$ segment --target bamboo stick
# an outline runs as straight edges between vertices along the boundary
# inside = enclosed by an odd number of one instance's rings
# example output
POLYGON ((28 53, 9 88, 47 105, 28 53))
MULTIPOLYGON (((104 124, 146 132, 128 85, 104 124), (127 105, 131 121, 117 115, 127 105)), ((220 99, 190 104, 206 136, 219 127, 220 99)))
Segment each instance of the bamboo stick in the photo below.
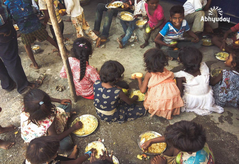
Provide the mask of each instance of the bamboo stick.
POLYGON ((64 67, 65 67, 67 75, 68 83, 70 88, 70 92, 72 97, 74 101, 75 103, 76 101, 76 94, 74 85, 73 80, 73 78, 69 63, 66 50, 63 41, 63 37, 60 31, 60 29, 57 21, 55 12, 53 4, 53 0, 46 0, 48 11, 50 17, 54 32, 55 32, 56 37, 60 52, 64 67))

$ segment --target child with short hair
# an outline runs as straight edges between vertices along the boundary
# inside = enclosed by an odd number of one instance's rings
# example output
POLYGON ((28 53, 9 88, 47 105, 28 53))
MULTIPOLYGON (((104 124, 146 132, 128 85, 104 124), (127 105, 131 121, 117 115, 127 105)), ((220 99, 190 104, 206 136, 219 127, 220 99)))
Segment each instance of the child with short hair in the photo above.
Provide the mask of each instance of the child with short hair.
MULTIPOLYGON (((191 31, 189 26, 187 22, 184 18, 184 10, 183 6, 179 5, 175 5, 177 6, 173 6, 170 10, 170 21, 166 23, 162 30, 159 33, 156 37, 154 41, 158 47, 163 46, 162 49, 167 51, 167 54, 175 59, 177 58, 177 55, 178 51, 173 50, 173 48, 180 48, 186 44, 191 44, 189 43, 188 42, 183 44, 183 45, 175 43, 176 44, 171 44, 173 41, 173 39, 180 40, 180 38, 182 38, 185 33, 188 33, 192 38, 193 36, 192 42, 196 43, 197 42, 199 41, 199 38, 191 31), (171 49, 172 51, 172 52, 170 51, 171 49), (162 40, 163 37, 163 42, 162 40)), ((194 43, 193 46, 195 46, 194 43)))
POLYGON ((100 81, 98 80, 95 82, 94 87, 94 107, 95 105, 97 115, 103 120, 109 122, 114 122, 119 121, 117 122, 122 123, 126 121, 132 121, 139 117, 140 117, 146 114, 146 110, 142 107, 137 107, 134 103, 138 98, 138 96, 133 96, 135 97, 130 98, 120 89, 116 86, 117 82, 118 82, 123 79, 124 68, 123 65, 116 61, 109 60, 104 63, 100 70, 100 81))
POLYGON ((226 106, 239 107, 239 50, 235 50, 231 52, 229 57, 228 58, 224 64, 232 69, 228 70, 224 69, 219 75, 210 79, 210 84, 213 85, 213 90, 215 101, 216 104, 222 107, 226 106))
MULTIPOLYGON (((83 98, 90 99, 94 99, 93 90, 93 86, 95 82, 95 81, 100 79, 99 75, 96 69, 93 67, 89 65, 89 58, 92 54, 92 47, 91 42, 87 39, 83 37, 82 37, 75 40, 73 46, 73 50, 75 57, 70 57, 68 58, 72 73, 75 86, 76 94, 78 96, 82 96, 83 98)), ((60 76, 63 78, 67 78, 66 70, 64 66, 63 66, 60 72, 60 76)))
POLYGON ((179 61, 183 64, 184 68, 184 70, 182 70, 176 73, 174 73, 175 76, 177 81, 177 85, 181 93, 181 95, 185 103, 184 107, 182 107, 182 111, 190 112, 194 112, 199 115, 208 115, 214 112, 221 113, 225 111, 222 107, 215 105, 215 101, 213 97, 213 91, 211 87, 209 85, 209 80, 210 76, 209 69, 204 61, 203 63, 202 60, 202 54, 198 49, 191 47, 183 47, 179 52, 179 61))
POLYGON ((160 30, 162 29, 166 22, 166 20, 164 16, 164 12, 162 7, 159 4, 159 0, 147 0, 145 4, 145 9, 147 13, 148 18, 149 20, 146 26, 146 30, 149 29, 150 29, 149 31, 145 31, 144 34, 144 40, 145 40, 144 44, 141 45, 140 48, 145 48, 149 43, 150 36, 151 36, 153 40, 154 40, 160 30))
POLYGON ((69 134, 74 131, 78 129, 82 128, 82 124, 80 121, 71 127, 69 129, 65 130, 70 113, 71 109, 71 101, 68 99, 58 99, 52 98, 47 94, 43 91, 39 89, 34 89, 25 94, 23 99, 24 103, 24 109, 20 115, 21 119, 21 136, 24 141, 28 143, 33 139, 37 137, 45 136, 49 135, 53 135, 60 140, 61 140, 60 145, 60 151, 68 150, 72 145, 72 140, 69 134), (57 102, 62 104, 58 107, 56 107, 51 102, 57 102))
POLYGON ((60 164, 58 163, 71 164, 81 164, 85 161, 90 157, 93 150, 87 152, 82 156, 78 158, 77 157, 78 149, 76 144, 71 154, 67 157, 66 157, 59 155, 58 154, 58 150, 60 146, 60 143, 58 139, 54 136, 44 136, 42 137, 36 138, 31 141, 28 146, 26 152, 26 159, 24 162, 24 164, 36 164, 51 163, 55 163, 60 164))
POLYGON ((149 140, 142 144, 142 146, 141 146, 145 151, 154 143, 166 142, 167 144, 167 148, 164 153, 160 156, 156 156, 151 162, 151 164, 160 164, 157 162, 162 161, 166 164, 165 159, 167 160, 167 164, 173 164, 180 163, 183 161, 186 163, 190 163, 194 164, 202 162, 203 163, 207 163, 214 164, 215 162, 214 156, 213 153, 206 142, 206 136, 204 128, 201 125, 191 121, 179 121, 181 122, 177 122, 172 125, 167 126, 163 136, 159 137, 149 140))
POLYGON ((147 92, 145 96, 144 105, 145 109, 148 110, 151 116, 156 115, 168 119, 172 119, 172 115, 180 115, 180 109, 183 105, 183 102, 180 96, 180 92, 176 85, 174 81, 174 74, 170 71, 165 68, 168 64, 168 60, 166 56, 163 51, 157 48, 152 48, 145 52, 144 56, 144 60, 146 67, 147 72, 145 75, 143 83, 141 77, 135 77, 138 81, 140 91, 143 93, 147 92))
POLYGON ((65 0, 66 12, 67 14, 71 15, 71 19, 72 23, 76 29, 76 34, 77 38, 83 37, 84 35, 84 31, 92 40, 96 41, 96 47, 99 47, 101 43, 100 40, 101 40, 91 29, 88 23, 85 19, 85 15, 84 14, 83 9, 80 4, 80 1, 78 0, 65 0))

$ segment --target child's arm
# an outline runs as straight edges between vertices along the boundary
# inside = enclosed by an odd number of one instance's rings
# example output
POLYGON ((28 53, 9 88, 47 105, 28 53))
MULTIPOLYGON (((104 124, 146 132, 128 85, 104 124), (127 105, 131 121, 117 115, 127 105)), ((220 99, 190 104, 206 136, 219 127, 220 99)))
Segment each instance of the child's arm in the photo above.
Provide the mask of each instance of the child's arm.
POLYGON ((157 23, 159 24, 157 24, 152 28, 150 29, 153 30, 159 27, 164 23, 164 19, 162 19, 157 23))
POLYGON ((71 103, 71 100, 69 99, 61 99, 51 98, 52 103, 53 102, 57 102, 63 105, 67 105, 67 103, 71 103))
POLYGON ((130 105, 134 103, 134 102, 138 100, 138 96, 134 96, 131 98, 130 98, 121 90, 119 94, 120 99, 124 101, 125 102, 130 105))
POLYGON ((211 4, 211 0, 207 0, 207 4, 203 7, 204 12, 205 11, 209 10, 209 8, 211 4))
POLYGON ((187 81, 186 80, 185 77, 180 77, 182 78, 176 78, 176 82, 181 94, 181 98, 183 95, 183 83, 187 81))
POLYGON ((138 81, 138 85, 141 92, 144 93, 146 92, 149 79, 150 79, 151 75, 149 72, 147 72, 144 79, 143 84, 142 82, 142 78, 138 77, 135 76, 135 79, 136 77, 138 81))
POLYGON ((190 36, 194 38, 194 39, 191 41, 195 43, 199 42, 199 39, 196 34, 193 34, 195 33, 190 30, 186 32, 190 35, 190 36))
POLYGON ((162 45, 169 47, 175 47, 176 45, 177 44, 170 45, 172 44, 167 44, 163 41, 161 39, 163 36, 159 33, 156 37, 154 41, 154 42, 159 44, 162 45))
POLYGON ((221 81, 223 77, 222 71, 218 76, 214 77, 210 77, 210 85, 214 86, 215 85, 221 81))
POLYGON ((160 137, 155 138, 147 141, 142 144, 141 147, 142 148, 143 148, 145 152, 148 148, 149 147, 153 144, 156 143, 165 142, 166 141, 164 136, 160 136, 160 137))

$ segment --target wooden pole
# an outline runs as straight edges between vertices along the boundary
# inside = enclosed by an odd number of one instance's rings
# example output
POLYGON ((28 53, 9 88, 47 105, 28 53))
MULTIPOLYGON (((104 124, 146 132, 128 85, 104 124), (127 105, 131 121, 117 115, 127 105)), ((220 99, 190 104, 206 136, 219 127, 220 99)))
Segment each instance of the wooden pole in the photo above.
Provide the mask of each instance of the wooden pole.
POLYGON ((46 0, 48 10, 51 21, 56 37, 60 52, 64 67, 65 67, 67 75, 68 82, 70 89, 71 95, 74 101, 75 103, 76 101, 76 96, 75 89, 73 81, 73 78, 69 63, 66 50, 63 42, 63 38, 57 21, 55 12, 53 4, 53 0, 46 0))

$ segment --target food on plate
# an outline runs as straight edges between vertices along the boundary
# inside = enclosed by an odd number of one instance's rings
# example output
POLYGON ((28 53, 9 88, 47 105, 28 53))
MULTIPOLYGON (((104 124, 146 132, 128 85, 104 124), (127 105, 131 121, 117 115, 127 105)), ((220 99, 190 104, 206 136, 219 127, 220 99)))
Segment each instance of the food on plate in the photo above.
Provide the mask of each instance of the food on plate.
POLYGON ((108 7, 109 8, 117 8, 121 6, 122 6, 122 2, 115 2, 108 4, 107 8, 108 7))
MULTIPOLYGON (((147 150, 146 153, 150 153, 159 154, 163 152, 166 148, 166 143, 164 142, 160 143, 155 143, 150 146, 147 150)), ((147 132, 143 134, 142 134, 140 139, 140 143, 142 144, 147 141, 149 140, 160 136, 159 134, 156 134, 152 132, 147 132)))
POLYGON ((125 13, 127 14, 122 14, 121 17, 122 20, 128 21, 132 21, 133 20, 133 16, 129 14, 125 13))
POLYGON ((222 61, 226 61, 229 56, 230 55, 226 52, 220 52, 215 55, 217 59, 222 61))
POLYGON ((143 74, 141 73, 133 73, 131 76, 132 79, 138 78, 142 78, 143 76, 143 74), (136 77, 135 78, 135 76, 136 76, 136 77))
POLYGON ((138 101, 144 101, 145 97, 145 93, 144 95, 140 90, 134 90, 136 91, 132 91, 130 97, 130 98, 134 98, 132 97, 136 95, 137 97, 138 95, 138 101))
POLYGON ((130 89, 127 89, 123 88, 122 91, 126 94, 128 94, 128 90, 130 89))
POLYGON ((171 45, 177 44, 177 41, 174 41, 170 42, 170 46, 171 45))
POLYGON ((95 116, 89 115, 83 115, 79 117, 78 117, 72 122, 71 126, 73 126, 76 122, 81 121, 83 125, 83 127, 82 128, 75 131, 73 133, 79 136, 85 136, 91 134, 93 132, 94 132, 98 125, 98 121, 97 118, 93 117, 95 116))
POLYGON ((136 23, 136 25, 140 26, 141 24, 141 26, 146 24, 148 22, 145 20, 138 20, 136 23))
POLYGON ((100 155, 103 155, 102 150, 105 151, 106 148, 105 147, 103 143, 98 141, 94 141, 90 143, 86 146, 85 151, 86 152, 87 152, 93 148, 96 149, 96 156, 94 157, 99 158, 100 158, 100 155))
POLYGON ((221 73, 222 69, 221 68, 217 68, 213 70, 211 74, 212 74, 212 77, 217 76, 221 73))
POLYGON ((202 39, 202 45, 207 46, 211 46, 212 44, 211 39, 202 39))
POLYGON ((119 164, 119 161, 113 154, 112 159, 114 164, 119 164))

